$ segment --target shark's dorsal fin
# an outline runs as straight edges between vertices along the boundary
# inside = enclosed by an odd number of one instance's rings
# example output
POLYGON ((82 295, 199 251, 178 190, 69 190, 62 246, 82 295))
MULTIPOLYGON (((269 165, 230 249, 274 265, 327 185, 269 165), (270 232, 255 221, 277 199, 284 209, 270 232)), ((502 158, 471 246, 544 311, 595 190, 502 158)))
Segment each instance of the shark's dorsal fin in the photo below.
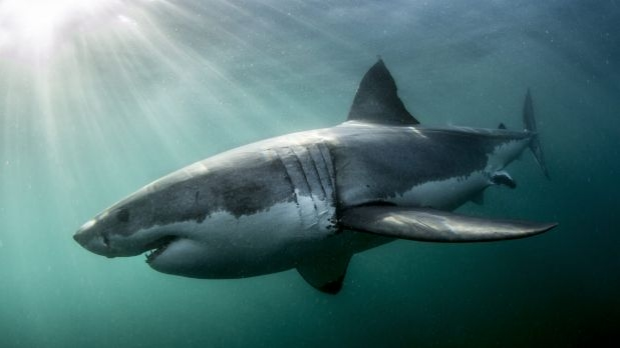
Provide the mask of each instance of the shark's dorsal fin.
POLYGON ((349 113, 347 120, 349 121, 353 120, 373 123, 388 124, 414 125, 420 123, 406 109, 403 103, 398 96, 396 83, 382 60, 380 58, 377 63, 369 69, 363 78, 359 86, 349 113))

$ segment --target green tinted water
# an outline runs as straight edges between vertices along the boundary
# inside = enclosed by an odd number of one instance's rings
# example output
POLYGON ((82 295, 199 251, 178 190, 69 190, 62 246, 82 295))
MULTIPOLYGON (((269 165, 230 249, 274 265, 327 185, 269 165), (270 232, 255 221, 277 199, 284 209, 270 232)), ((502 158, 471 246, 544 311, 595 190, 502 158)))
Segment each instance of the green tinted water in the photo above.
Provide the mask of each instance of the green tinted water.
POLYGON ((98 5, 91 14, 83 8, 56 18, 56 26, 40 34, 15 13, 30 13, 5 0, 0 2, 0 331, 0 347, 74 347, 417 346, 579 346, 610 336, 620 318, 620 241, 614 224, 618 209, 620 78, 619 6, 613 1, 514 2, 502 1, 260 1, 112 1, 98 5), (344 120, 361 76, 380 53, 398 82, 401 99, 423 124, 495 127, 501 122, 513 128, 520 128, 520 109, 525 88, 532 87, 541 136, 553 181, 546 181, 528 153, 508 168, 520 186, 514 191, 496 187, 487 191, 485 206, 465 205, 460 211, 475 214, 561 222, 556 230, 534 238, 500 243, 453 245, 399 241, 353 257, 342 292, 334 298, 311 289, 295 271, 243 280, 194 280, 152 272, 141 257, 108 260, 83 250, 71 238, 73 232, 93 215, 143 185, 175 169, 234 146, 283 133, 334 125, 344 120))

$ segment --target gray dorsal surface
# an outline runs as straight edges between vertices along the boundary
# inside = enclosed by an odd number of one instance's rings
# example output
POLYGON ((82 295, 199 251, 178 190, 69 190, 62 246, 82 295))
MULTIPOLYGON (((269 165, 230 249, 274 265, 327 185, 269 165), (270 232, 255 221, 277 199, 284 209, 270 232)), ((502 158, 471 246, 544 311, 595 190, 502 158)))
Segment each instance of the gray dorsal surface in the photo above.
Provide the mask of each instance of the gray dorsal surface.
POLYGON ((349 113, 347 120, 352 120, 372 123, 414 125, 420 123, 407 110, 398 96, 396 84, 390 73, 381 59, 364 75, 364 76, 359 86, 349 113))

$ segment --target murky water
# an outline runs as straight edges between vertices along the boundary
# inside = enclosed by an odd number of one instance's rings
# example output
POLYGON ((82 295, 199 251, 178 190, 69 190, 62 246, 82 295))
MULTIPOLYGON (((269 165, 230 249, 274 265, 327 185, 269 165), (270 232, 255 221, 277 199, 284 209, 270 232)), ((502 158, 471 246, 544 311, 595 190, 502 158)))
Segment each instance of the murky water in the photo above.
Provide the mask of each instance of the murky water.
POLYGON ((204 1, 116 0, 43 2, 0 0, 0 347, 72 347, 419 346, 502 346, 584 346, 612 336, 620 319, 620 240, 615 224, 619 204, 620 144, 620 3, 613 1, 276 1, 204 1), (335 125, 344 120, 362 74, 374 63, 380 54, 397 80, 402 100, 423 124, 448 124, 495 128, 499 122, 519 129, 522 98, 527 87, 532 87, 543 145, 552 179, 547 182, 528 153, 508 168, 520 186, 515 190, 490 188, 484 206, 468 204, 459 211, 477 215, 560 221, 560 227, 539 237, 498 243, 455 245, 398 241, 353 257, 342 292, 334 297, 310 288, 295 271, 241 280, 198 280, 165 275, 149 269, 143 257, 106 259, 87 252, 71 239, 75 230, 95 214, 145 184, 180 167, 238 145, 289 132, 335 125))

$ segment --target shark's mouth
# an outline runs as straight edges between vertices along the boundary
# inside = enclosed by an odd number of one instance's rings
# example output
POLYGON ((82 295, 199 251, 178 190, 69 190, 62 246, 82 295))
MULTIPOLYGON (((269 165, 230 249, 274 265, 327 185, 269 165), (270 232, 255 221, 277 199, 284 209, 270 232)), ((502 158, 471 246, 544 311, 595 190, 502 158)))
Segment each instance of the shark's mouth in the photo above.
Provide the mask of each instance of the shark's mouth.
POLYGON ((174 236, 165 236, 151 243, 147 246, 146 259, 146 263, 150 263, 153 261, 166 250, 169 245, 178 238, 174 236))

